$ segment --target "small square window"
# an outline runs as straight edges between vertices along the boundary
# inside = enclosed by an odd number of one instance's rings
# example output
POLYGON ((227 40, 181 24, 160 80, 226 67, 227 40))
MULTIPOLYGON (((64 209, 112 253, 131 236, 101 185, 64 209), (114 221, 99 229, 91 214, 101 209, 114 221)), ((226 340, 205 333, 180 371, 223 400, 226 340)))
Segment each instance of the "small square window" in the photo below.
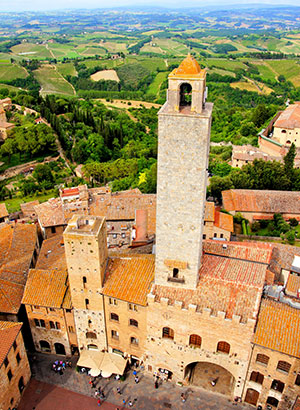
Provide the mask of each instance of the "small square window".
POLYGON ((10 382, 13 376, 11 370, 8 370, 7 376, 9 380, 10 382))
POLYGON ((7 367, 9 362, 7 356, 4 360, 5 369, 7 367))
POLYGON ((17 346, 17 344, 15 340, 13 344, 14 352, 16 350, 17 346))
POLYGON ((20 363, 21 359, 20 355, 21 354, 17 353, 16 358, 18 365, 20 363))

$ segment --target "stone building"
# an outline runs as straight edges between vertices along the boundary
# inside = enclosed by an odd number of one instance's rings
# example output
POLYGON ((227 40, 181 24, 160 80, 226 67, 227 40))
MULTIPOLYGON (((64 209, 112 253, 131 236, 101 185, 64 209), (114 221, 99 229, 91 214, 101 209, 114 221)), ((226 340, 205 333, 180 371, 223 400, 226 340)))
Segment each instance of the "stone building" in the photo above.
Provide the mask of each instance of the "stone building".
POLYGON ((5 203, 0 203, 0 223, 8 221, 9 214, 8 213, 5 203))
POLYGON ((24 389, 30 380, 31 374, 29 363, 27 357, 22 335, 21 331, 22 323, 4 321, 0 321, 0 404, 0 408, 4 410, 9 409, 16 408, 21 398, 24 389))
POLYGON ((296 218, 299 222, 300 218, 300 193, 295 191, 281 191, 236 189, 232 189, 227 191, 223 191, 222 194, 223 207, 233 215, 239 212, 244 218, 248 219, 251 223, 256 220, 267 219, 272 219, 275 212, 282 214, 283 218, 287 220, 291 218, 296 218))

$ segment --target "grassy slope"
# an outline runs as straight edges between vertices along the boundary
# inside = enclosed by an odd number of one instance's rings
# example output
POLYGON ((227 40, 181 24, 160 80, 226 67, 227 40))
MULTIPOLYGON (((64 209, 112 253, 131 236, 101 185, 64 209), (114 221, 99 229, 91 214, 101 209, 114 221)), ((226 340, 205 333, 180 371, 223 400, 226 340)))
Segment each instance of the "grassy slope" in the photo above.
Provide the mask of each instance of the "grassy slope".
POLYGON ((37 80, 40 84, 42 88, 41 91, 41 95, 52 94, 74 95, 74 91, 70 84, 60 75, 58 71, 51 66, 44 66, 33 72, 37 80))

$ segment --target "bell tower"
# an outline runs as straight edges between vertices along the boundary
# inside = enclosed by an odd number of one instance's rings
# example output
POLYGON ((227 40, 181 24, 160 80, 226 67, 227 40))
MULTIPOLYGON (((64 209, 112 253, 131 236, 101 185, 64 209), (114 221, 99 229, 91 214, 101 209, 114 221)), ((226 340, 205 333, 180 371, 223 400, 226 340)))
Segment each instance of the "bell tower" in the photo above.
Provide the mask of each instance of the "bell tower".
POLYGON ((156 249, 155 284, 190 289, 195 289, 197 285, 202 256, 202 244, 205 200, 211 124, 212 104, 206 102, 206 70, 201 68, 193 56, 189 55, 169 76, 167 100, 158 113, 158 165, 157 198, 156 249))

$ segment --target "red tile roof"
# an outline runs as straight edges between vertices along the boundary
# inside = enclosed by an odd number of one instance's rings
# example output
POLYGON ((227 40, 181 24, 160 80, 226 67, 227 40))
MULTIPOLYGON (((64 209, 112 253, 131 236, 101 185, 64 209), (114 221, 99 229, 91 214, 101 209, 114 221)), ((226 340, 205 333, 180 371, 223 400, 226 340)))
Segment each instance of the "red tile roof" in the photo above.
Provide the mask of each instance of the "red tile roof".
POLYGON ((72 188, 68 188, 62 189, 61 194, 62 197, 72 196, 77 195, 79 195, 79 189, 76 187, 72 188))
POLYGON ((23 224, 18 224, 16 225, 6 225, 0 228, 0 312, 16 314, 19 310, 27 278, 27 274, 31 263, 37 239, 37 230, 35 225, 23 224))
POLYGON ((275 213, 300 214, 300 192, 292 191, 275 191, 257 190, 235 189, 222 192, 223 204, 224 208, 228 211, 244 212, 275 213))
POLYGON ((48 239, 44 240, 40 251, 36 265, 36 269, 44 269, 48 270, 49 269, 64 270, 67 268, 65 254, 63 235, 56 235, 48 239))
POLYGON ((264 299, 261 304, 256 330, 253 339, 253 343, 267 348, 299 358, 300 358, 300 310, 292 308, 286 304, 278 302, 272 300, 264 299))
POLYGON ((67 271, 51 270, 31 269, 29 272, 27 281, 22 302, 24 304, 34 305, 46 307, 58 308, 62 307, 68 286, 67 275, 67 271))
POLYGON ((39 222, 44 228, 46 227, 63 225, 67 224, 64 214, 62 204, 60 198, 54 198, 45 202, 34 207, 38 217, 39 222))
POLYGON ((0 203, 0 218, 3 218, 8 217, 9 214, 8 213, 5 203, 0 203))
POLYGON ((219 228, 228 231, 232 232, 234 231, 233 226, 233 216, 225 213, 223 212, 215 211, 214 225, 219 228))
POLYGON ((215 220, 215 203, 213 202, 206 201, 205 206, 205 212, 204 219, 205 221, 209 221, 214 222, 215 220))
POLYGON ((22 325, 22 323, 4 321, 0 321, 0 341, 1 339, 0 348, 0 367, 1 367, 12 346, 18 335, 21 329, 22 325))
POLYGON ((147 302, 147 295, 150 291, 150 288, 154 278, 155 259, 154 255, 127 255, 129 256, 118 257, 109 259, 103 290, 104 295, 109 296, 129 302, 145 306, 147 302))
POLYGON ((267 266, 266 265, 244 260, 240 260, 213 255, 204 254, 202 264, 199 272, 200 276, 198 285, 196 290, 190 290, 156 285, 153 290, 157 300, 163 297, 169 299, 170 303, 177 301, 183 301, 183 306, 187 308, 189 304, 195 304, 200 311, 204 308, 210 308, 215 315, 219 311, 225 312, 227 318, 232 318, 233 315, 241 316, 242 321, 246 321, 248 318, 255 319, 257 314, 258 306, 257 302, 261 296, 262 291, 265 280, 267 266))
POLYGON ((294 102, 296 103, 292 104, 284 110, 276 121, 274 125, 274 127, 287 129, 291 129, 300 128, 300 102, 294 102))

